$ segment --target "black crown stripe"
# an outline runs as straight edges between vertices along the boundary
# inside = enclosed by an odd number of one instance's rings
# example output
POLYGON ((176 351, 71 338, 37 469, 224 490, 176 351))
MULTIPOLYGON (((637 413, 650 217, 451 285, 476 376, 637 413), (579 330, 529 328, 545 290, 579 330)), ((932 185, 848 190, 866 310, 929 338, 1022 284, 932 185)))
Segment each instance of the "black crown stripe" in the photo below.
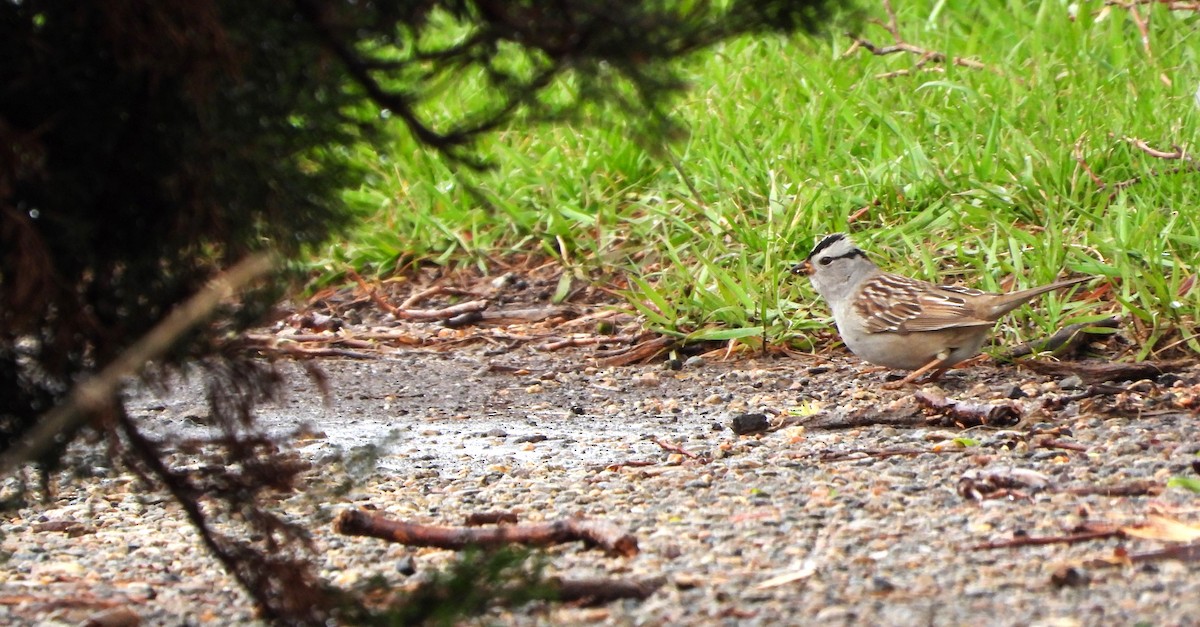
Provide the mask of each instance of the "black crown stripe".
POLYGON ((841 233, 833 233, 835 234, 828 235, 815 246, 808 257, 808 259, 812 259, 816 255, 823 250, 833 245, 833 244, 846 238, 845 234, 841 233))

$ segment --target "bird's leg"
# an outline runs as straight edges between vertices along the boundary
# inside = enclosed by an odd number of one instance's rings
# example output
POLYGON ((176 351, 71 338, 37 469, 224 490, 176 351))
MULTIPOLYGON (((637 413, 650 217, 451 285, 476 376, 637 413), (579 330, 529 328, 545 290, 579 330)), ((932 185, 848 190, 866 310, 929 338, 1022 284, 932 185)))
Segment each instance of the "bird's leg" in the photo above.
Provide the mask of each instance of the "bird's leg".
POLYGON ((947 369, 944 365, 949 357, 949 351, 943 351, 928 363, 920 368, 912 372, 901 380, 883 384, 882 388, 889 389, 897 389, 915 381, 924 374, 932 370, 934 372, 930 375, 929 382, 938 379, 947 369))

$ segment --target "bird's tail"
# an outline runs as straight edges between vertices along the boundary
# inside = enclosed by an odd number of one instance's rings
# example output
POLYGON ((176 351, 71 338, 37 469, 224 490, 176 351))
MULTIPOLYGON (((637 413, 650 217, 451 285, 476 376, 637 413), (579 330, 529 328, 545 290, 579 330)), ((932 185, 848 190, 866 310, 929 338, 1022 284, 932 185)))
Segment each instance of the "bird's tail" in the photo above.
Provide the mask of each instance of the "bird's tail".
POLYGON ((1061 281, 1046 285, 1006 294, 1004 299, 997 302, 993 309, 993 319, 997 319, 1007 313, 1017 308, 1036 297, 1042 294, 1082 283, 1097 278, 1089 276, 1061 281))

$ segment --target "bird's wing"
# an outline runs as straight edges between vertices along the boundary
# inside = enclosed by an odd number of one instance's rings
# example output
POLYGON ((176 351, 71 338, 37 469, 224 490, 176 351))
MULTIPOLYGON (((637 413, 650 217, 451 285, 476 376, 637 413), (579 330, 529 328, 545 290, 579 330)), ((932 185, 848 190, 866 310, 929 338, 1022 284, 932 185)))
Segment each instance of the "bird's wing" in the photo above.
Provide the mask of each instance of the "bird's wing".
POLYGON ((962 296, 984 295, 986 293, 967 288, 938 286, 899 275, 882 273, 863 284, 860 298, 855 303, 856 312, 864 319, 867 330, 872 333, 887 332, 906 333, 970 327, 991 326, 994 322, 978 318, 975 309, 962 296))

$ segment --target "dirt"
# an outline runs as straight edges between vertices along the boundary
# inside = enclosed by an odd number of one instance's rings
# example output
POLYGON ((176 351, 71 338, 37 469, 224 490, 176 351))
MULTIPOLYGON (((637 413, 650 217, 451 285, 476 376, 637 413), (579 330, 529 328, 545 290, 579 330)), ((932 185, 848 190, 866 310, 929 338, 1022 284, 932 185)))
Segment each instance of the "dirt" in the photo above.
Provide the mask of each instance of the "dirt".
MULTIPOLYGON (((280 434, 308 425, 296 446, 317 465, 313 490, 353 475, 353 487, 341 495, 282 497, 278 508, 314 529, 324 578, 349 588, 377 578, 400 588, 421 580, 454 557, 447 550, 415 549, 334 534, 328 522, 342 509, 361 506, 398 519, 457 526, 467 514, 505 510, 528 522, 578 515, 615 522, 639 538, 637 557, 611 557, 576 543, 547 550, 550 572, 567 577, 663 578, 665 584, 646 601, 625 600, 591 608, 543 604, 488 612, 487 623, 1037 625, 1136 624, 1200 624, 1200 558, 1155 556, 1152 551, 1179 546, 1200 527, 1200 496, 1168 482, 1200 475, 1200 367, 1192 365, 1147 380, 1088 383, 1073 375, 1042 376, 1011 365, 988 364, 951 373, 941 382, 891 391, 879 387, 886 377, 839 350, 826 355, 724 357, 720 352, 665 362, 612 366, 613 345, 547 350, 546 343, 562 336, 588 337, 598 321, 612 324, 605 332, 637 338, 630 321, 587 306, 556 318, 500 327, 459 329, 363 314, 334 334, 291 321, 264 333, 261 341, 292 373, 286 398, 261 410, 262 425, 280 434), (319 358, 331 396, 323 401, 316 385, 287 360, 296 347, 345 349, 359 359, 319 358), (770 426, 766 432, 737 435, 730 426, 758 413, 770 426), (1180 521, 1153 541, 1137 530, 1157 520, 1180 521), (1115 532, 1105 537, 1064 541, 1070 536, 1101 528, 1115 532), (354 343, 386 328, 391 340, 354 343), (992 414, 956 401, 1011 409, 992 414), (978 425, 980 414, 999 422, 978 425)), ((126 478, 99 473, 104 502, 135 509, 150 522, 113 515, 85 551, 72 541, 33 534, 34 523, 94 515, 97 498, 65 487, 53 506, 31 506, 5 524, 5 550, 34 565, 10 571, 3 585, 26 589, 41 576, 92 594, 100 581, 137 581, 151 593, 117 592, 149 624, 249 622, 249 603, 177 524, 178 511, 164 498, 145 500, 126 478), (153 553, 125 548, 125 527, 139 538, 174 538, 153 553), (60 551, 75 561, 44 572, 39 564, 60 551), (178 556, 167 569, 153 557, 165 552, 178 556)), ((186 434, 202 431, 207 410, 197 380, 183 380, 166 399, 137 392, 130 408, 158 430, 186 434)), ((8 617, 79 618, 43 604, 35 615, 13 605, 8 617)), ((350 301, 370 310, 361 294, 350 301)))
MULTIPOLYGON (((850 356, 693 361, 678 372, 657 364, 610 368, 590 366, 586 349, 548 354, 524 347, 492 356, 480 350, 413 351, 374 360, 321 362, 335 397, 324 405, 301 374, 285 403, 262 411, 266 424, 281 431, 307 420, 317 435, 301 448, 317 461, 367 445, 373 467, 340 506, 368 506, 402 519, 435 524, 459 524, 466 514, 508 510, 529 521, 579 515, 616 521, 640 538, 642 554, 632 559, 606 557, 574 545, 550 551, 554 571, 568 576, 665 577, 668 584, 646 602, 623 601, 596 609, 538 606, 517 611, 494 610, 490 618, 504 622, 702 623, 1071 624, 1122 623, 1193 624, 1200 618, 1200 560, 1129 561, 1129 556, 1177 543, 1123 538, 987 549, 979 545, 1032 537, 1065 537, 1090 527, 1145 524, 1156 513, 1200 529, 1200 502, 1193 493, 1165 486, 1172 477, 1195 477, 1200 440, 1194 405, 1200 392, 1200 370, 1193 368, 1152 381, 1113 383, 1107 393, 1062 403, 1095 388, 1004 366, 952 372, 943 383, 918 388, 924 395, 1015 407, 1021 423, 964 428, 913 399, 915 390, 882 391, 883 373, 869 372, 850 356), (735 417, 763 413, 775 427, 766 433, 738 436, 729 429, 735 417), (1130 489, 1130 496, 1068 492, 1130 489)), ((164 424, 182 426, 200 407, 188 391, 147 410, 160 412, 164 424)), ((355 581, 382 574, 403 586, 392 565, 346 557, 355 581)), ((420 570, 445 563, 447 552, 415 552, 420 570)), ((348 539, 336 545, 372 545, 374 540, 348 539)))

